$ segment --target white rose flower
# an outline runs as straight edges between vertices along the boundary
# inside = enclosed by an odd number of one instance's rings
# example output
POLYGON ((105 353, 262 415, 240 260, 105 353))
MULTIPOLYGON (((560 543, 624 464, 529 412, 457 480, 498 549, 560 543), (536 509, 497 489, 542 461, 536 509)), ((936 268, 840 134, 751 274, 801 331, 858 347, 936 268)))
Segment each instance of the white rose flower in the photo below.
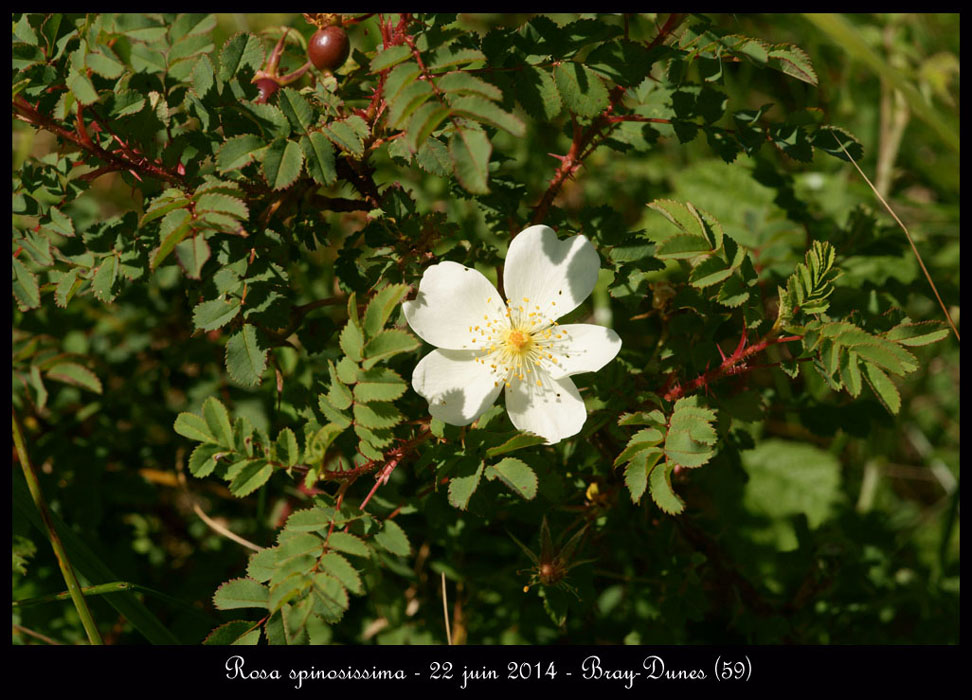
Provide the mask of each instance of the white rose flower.
POLYGON ((468 425, 485 412, 504 389, 507 412, 516 428, 538 434, 550 444, 579 433, 586 419, 586 407, 570 375, 598 370, 617 355, 622 339, 610 328, 587 324, 558 325, 556 319, 576 308, 592 292, 597 280, 600 260, 589 239, 581 235, 561 241, 550 227, 537 225, 524 229, 510 244, 505 263, 506 304, 494 287, 479 271, 454 262, 440 262, 424 271, 416 298, 403 304, 404 315, 416 334, 437 348, 423 358, 412 373, 412 384, 416 392, 428 401, 432 416, 455 426, 468 425))

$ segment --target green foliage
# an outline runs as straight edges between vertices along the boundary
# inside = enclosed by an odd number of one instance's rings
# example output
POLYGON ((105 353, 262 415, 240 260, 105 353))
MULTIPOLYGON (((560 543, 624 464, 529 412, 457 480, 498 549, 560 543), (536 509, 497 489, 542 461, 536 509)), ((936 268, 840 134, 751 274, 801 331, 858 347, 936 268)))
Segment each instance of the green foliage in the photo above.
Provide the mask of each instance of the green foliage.
MULTIPOLYGON (((166 596, 144 602, 128 590, 90 598, 98 628, 123 642, 232 644, 443 643, 440 577, 455 587, 452 636, 457 643, 938 643, 958 640, 958 352, 921 270, 926 266, 952 316, 959 318, 958 154, 939 145, 957 143, 957 22, 941 17, 853 16, 856 64, 825 44, 847 28, 824 17, 656 14, 590 15, 363 14, 341 16, 354 51, 334 73, 308 69, 302 47, 315 28, 298 15, 13 14, 12 401, 72 564, 87 582, 135 581, 166 596), (538 222, 591 241, 603 267, 592 295, 560 322, 610 325, 622 339, 621 353, 601 369, 574 377, 588 416, 580 432, 555 444, 515 427, 500 398, 467 426, 445 425, 411 387, 412 372, 430 348, 410 330, 402 310, 431 265, 449 260, 478 270, 500 287, 510 237, 538 222), (847 160, 857 161, 910 225, 924 265, 847 160)), ((13 557, 14 599, 39 599, 64 589, 42 520, 15 469, 13 557)), ((70 608, 47 603, 14 607, 14 626, 75 643, 85 637, 70 608)))

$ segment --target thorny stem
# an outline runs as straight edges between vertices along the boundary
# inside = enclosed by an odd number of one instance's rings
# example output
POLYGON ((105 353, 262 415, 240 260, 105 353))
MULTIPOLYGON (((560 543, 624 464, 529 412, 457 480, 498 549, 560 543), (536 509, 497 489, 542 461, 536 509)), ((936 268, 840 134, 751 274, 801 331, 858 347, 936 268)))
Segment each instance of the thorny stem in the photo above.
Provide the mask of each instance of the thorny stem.
POLYGON ((37 478, 27 452, 22 432, 16 413, 12 413, 12 427, 13 439, 22 470, 33 500, 42 519, 69 593, 91 644, 102 645, 103 641, 92 616, 65 549, 55 528, 37 478))
MULTIPOLYGON (((531 219, 531 224, 539 224, 544 220, 552 203, 567 180, 573 177, 580 168, 584 160, 609 136, 615 124, 624 121, 650 121, 670 124, 669 120, 653 119, 632 115, 616 116, 612 114, 625 95, 626 89, 617 85, 610 93, 609 104, 592 122, 587 128, 583 129, 574 123, 572 143, 566 155, 562 156, 549 154, 560 160, 560 164, 551 179, 546 190, 535 207, 531 219)), ((681 23, 687 15, 680 13, 672 13, 652 41, 646 45, 649 50, 661 45, 681 23)))
POLYGON ((756 367, 745 364, 747 359, 761 352, 772 345, 802 340, 803 336, 797 335, 781 337, 772 337, 772 332, 753 345, 746 347, 747 336, 745 330, 736 349, 729 357, 723 355, 722 364, 703 373, 688 383, 669 388, 675 380, 675 374, 669 375, 662 389, 663 397, 668 401, 673 401, 713 382, 726 376, 744 373, 750 371, 756 367))

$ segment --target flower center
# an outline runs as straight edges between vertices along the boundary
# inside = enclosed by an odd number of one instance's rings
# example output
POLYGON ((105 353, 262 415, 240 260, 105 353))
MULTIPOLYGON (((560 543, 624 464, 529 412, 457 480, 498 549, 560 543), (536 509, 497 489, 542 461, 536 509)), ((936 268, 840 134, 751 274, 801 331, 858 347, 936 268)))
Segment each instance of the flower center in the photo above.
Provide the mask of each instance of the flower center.
POLYGON ((497 385, 503 383, 507 386, 518 380, 541 386, 548 381, 548 371, 558 364, 568 340, 567 333, 535 304, 530 308, 529 299, 524 298, 521 304, 506 303, 504 315, 496 317, 484 316, 482 325, 470 326, 471 344, 480 351, 476 361, 489 367, 497 385))
POLYGON ((529 332, 521 329, 515 329, 510 331, 507 337, 507 344, 514 353, 523 354, 529 350, 529 347, 532 343, 532 338, 529 332))

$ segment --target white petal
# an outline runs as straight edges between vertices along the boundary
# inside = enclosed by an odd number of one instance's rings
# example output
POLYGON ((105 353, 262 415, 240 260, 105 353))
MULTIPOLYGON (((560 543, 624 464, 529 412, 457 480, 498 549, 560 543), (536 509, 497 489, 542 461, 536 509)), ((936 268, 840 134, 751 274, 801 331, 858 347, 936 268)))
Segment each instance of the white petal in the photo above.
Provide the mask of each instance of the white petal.
POLYGON ((541 376, 541 386, 537 386, 536 381, 524 380, 515 380, 505 390, 506 407, 512 422, 516 428, 532 432, 545 438, 548 444, 553 444, 578 433, 586 420, 586 407, 571 379, 567 377, 555 380, 549 377, 541 376))
POLYGON ((515 236, 509 247, 504 266, 504 285, 507 297, 514 309, 522 305, 526 312, 537 312, 552 321, 574 309, 588 297, 597 282, 600 260, 592 244, 583 236, 577 236, 560 241, 552 229, 543 225, 534 225, 515 236))
POLYGON ((487 366, 476 362, 477 353, 473 351, 434 350, 423 358, 414 369, 411 382, 415 391, 429 402, 429 409, 432 416, 452 425, 468 425, 490 407, 495 401, 504 383, 496 381, 487 366))
POLYGON ((478 343, 482 344, 482 337, 476 327, 483 328, 487 319, 499 319, 505 323, 505 307, 499 294, 487 278, 476 270, 451 261, 447 261, 428 267, 422 277, 416 299, 403 303, 403 309, 407 320, 413 331, 430 344, 442 348, 457 350, 462 349, 475 349, 478 343))
POLYGON ((596 371, 600 369, 616 356, 621 347, 622 341, 615 331, 606 327, 589 324, 566 324, 554 327, 555 334, 562 334, 567 337, 555 342, 551 349, 551 353, 557 360, 556 364, 545 362, 544 367, 549 373, 551 377, 556 379, 584 372, 596 371))

